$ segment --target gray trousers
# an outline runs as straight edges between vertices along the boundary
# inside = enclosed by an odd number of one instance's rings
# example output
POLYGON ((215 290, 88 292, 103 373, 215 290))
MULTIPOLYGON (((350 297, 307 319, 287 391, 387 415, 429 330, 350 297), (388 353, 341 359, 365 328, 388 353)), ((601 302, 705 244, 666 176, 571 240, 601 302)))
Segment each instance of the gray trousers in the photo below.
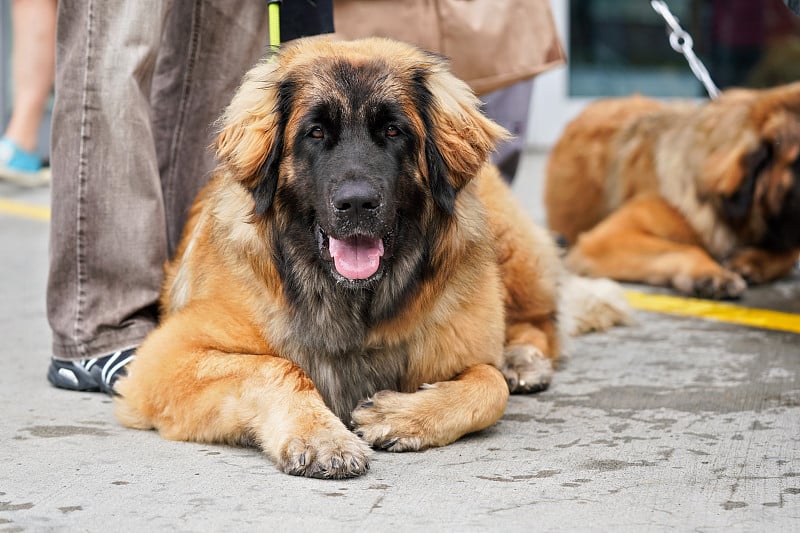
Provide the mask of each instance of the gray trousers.
POLYGON ((60 0, 58 10, 55 98, 51 136, 52 206, 47 312, 53 337, 53 356, 62 359, 88 358, 139 345, 155 324, 163 264, 174 250, 191 203, 198 189, 206 182, 214 160, 208 149, 213 140, 213 123, 230 100, 244 73, 266 51, 267 33, 266 1, 260 0, 60 0))
POLYGON ((534 80, 528 79, 516 83, 508 87, 491 92, 482 96, 483 109, 487 116, 507 129, 514 137, 500 144, 492 155, 492 162, 497 165, 504 179, 510 183, 514 180, 521 158, 525 149, 528 126, 528 116, 534 80))

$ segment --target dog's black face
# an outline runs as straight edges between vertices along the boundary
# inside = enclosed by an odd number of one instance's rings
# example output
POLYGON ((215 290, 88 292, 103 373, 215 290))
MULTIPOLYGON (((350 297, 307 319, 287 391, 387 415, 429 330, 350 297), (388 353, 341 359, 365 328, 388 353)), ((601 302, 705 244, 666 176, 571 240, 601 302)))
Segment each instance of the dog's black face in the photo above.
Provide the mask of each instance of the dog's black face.
POLYGON ((352 72, 347 78, 364 80, 360 87, 351 88, 346 99, 329 98, 319 102, 302 115, 293 143, 295 174, 302 183, 302 188, 310 192, 309 205, 314 209, 315 223, 314 227, 320 256, 333 277, 338 281, 354 287, 363 286, 381 278, 394 252, 400 221, 419 193, 414 179, 416 142, 409 119, 396 102, 369 91, 368 74, 352 72))
POLYGON ((378 64, 358 67, 344 62, 328 70, 327 83, 337 88, 327 95, 321 90, 313 93, 320 96, 300 114, 292 141, 293 188, 302 190, 309 197, 303 202, 313 223, 309 229, 313 234, 322 267, 341 285, 353 288, 371 287, 385 275, 397 250, 407 240, 408 224, 419 218, 423 193, 418 176, 418 140, 413 132, 410 118, 403 111, 396 96, 385 94, 386 75, 378 64))
MULTIPOLYGON (((427 140, 419 131, 427 119, 428 104, 415 99, 416 93, 392 77, 388 65, 379 62, 357 65, 333 62, 303 80, 302 90, 290 79, 278 102, 278 114, 284 119, 275 149, 284 153, 279 161, 276 157, 271 168, 276 171, 275 208, 264 212, 281 226, 275 237, 276 259, 289 299, 298 303, 312 297, 307 287, 316 287, 329 303, 345 290, 349 307, 367 323, 374 323, 394 315, 423 280, 430 265, 432 244, 448 224, 449 213, 433 206, 439 205, 419 165, 431 160, 419 157, 427 140)), ((262 183, 270 183, 270 162, 268 158, 262 183)), ((257 205, 263 191, 253 190, 257 205)))
POLYGON ((298 310, 297 331, 310 331, 323 326, 329 332, 320 338, 325 350, 349 350, 372 325, 398 317, 408 302, 432 280, 449 272, 449 245, 461 246, 451 239, 459 220, 457 194, 479 173, 496 141, 506 132, 481 114, 478 101, 466 85, 447 71, 445 59, 394 42, 380 39, 334 44, 323 39, 306 42, 306 48, 288 47, 250 72, 225 114, 216 147, 222 173, 233 178, 250 192, 253 200, 252 222, 270 243, 270 256, 252 258, 266 268, 276 268, 289 307, 298 310))

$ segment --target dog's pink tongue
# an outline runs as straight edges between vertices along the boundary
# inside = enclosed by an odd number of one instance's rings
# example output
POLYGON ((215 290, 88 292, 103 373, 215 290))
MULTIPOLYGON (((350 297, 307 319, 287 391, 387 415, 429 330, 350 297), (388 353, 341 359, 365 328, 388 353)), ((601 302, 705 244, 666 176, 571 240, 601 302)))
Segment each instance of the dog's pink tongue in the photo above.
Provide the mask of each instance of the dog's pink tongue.
POLYGON ((384 248, 382 240, 363 236, 359 236, 348 240, 339 240, 329 236, 329 250, 334 262, 337 272, 348 279, 366 279, 373 275, 379 268, 380 260, 384 253, 384 248))

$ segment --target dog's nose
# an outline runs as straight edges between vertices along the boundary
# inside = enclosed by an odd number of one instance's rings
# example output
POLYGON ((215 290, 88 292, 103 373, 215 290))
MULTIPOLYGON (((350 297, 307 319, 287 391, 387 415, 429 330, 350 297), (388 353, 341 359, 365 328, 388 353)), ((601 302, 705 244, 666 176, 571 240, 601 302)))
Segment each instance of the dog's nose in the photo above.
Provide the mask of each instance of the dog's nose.
POLYGON ((380 207, 381 203, 381 198, 379 192, 375 187, 364 181, 348 181, 338 188, 333 197, 333 204, 336 210, 343 214, 348 214, 352 215, 360 213, 373 211, 380 207))

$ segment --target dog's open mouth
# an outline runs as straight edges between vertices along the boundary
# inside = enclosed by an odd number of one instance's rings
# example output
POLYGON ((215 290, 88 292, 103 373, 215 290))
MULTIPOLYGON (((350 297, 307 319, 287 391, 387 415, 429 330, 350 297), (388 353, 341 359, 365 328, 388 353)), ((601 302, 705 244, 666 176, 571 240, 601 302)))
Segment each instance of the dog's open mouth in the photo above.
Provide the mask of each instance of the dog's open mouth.
POLYGON ((343 277, 351 281, 366 280, 377 274, 385 251, 383 239, 365 235, 356 235, 341 240, 325 234, 320 228, 319 233, 321 250, 324 258, 333 261, 335 271, 343 277))

